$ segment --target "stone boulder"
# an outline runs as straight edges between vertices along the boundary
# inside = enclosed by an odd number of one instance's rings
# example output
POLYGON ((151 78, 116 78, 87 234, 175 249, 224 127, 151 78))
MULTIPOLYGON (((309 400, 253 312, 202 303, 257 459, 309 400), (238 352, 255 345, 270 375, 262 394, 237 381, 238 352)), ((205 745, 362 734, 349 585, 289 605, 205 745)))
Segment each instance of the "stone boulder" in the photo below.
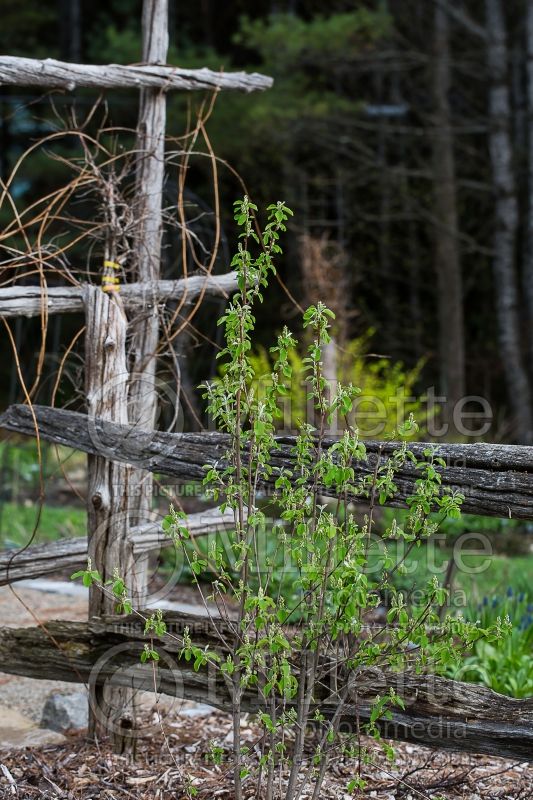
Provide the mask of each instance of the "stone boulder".
POLYGON ((86 692, 61 693, 57 692, 53 692, 47 698, 44 706, 40 726, 46 728, 63 733, 70 730, 79 730, 87 728, 88 722, 88 700, 86 692))

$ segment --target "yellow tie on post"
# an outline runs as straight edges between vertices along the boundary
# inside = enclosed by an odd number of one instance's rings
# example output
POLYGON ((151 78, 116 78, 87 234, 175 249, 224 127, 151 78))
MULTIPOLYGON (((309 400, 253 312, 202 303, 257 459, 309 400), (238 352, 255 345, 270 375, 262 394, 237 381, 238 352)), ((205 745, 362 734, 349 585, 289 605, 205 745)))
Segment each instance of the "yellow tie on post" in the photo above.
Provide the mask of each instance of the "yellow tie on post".
POLYGON ((102 290, 105 292, 120 292, 120 277, 112 270, 121 270, 120 264, 116 262, 108 260, 104 260, 104 271, 102 275, 102 290))

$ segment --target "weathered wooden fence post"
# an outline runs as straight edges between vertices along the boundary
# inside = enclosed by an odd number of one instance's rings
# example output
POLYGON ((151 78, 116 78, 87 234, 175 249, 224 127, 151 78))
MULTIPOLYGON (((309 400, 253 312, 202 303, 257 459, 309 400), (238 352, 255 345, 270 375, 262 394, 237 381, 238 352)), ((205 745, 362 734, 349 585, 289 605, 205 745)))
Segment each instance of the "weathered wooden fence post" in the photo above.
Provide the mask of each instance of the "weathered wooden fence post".
MULTIPOLYGON (((162 228, 162 206, 165 160, 166 92, 160 88, 143 88, 140 93, 140 102, 136 146, 136 186, 135 211, 138 222, 138 230, 136 240, 136 279, 144 285, 146 304, 144 308, 139 304, 138 319, 133 319, 134 357, 131 393, 132 406, 130 412, 131 422, 147 429, 153 428, 157 401, 157 394, 155 389, 156 357, 159 333, 156 283, 160 280, 162 228)), ((145 64, 165 64, 168 50, 168 0, 144 0, 142 20, 142 59, 145 64)))
MULTIPOLYGON (((129 410, 131 423, 144 430, 153 430, 157 405, 157 393, 155 384, 159 335, 157 288, 161 270, 162 206, 165 160, 166 92, 160 88, 143 88, 140 93, 140 101, 136 148, 136 188, 135 209, 138 225, 135 250, 137 255, 136 279, 144 285, 145 304, 140 304, 132 319, 133 365, 131 378, 129 410)), ((142 61, 147 64, 165 64, 168 50, 168 0, 144 0, 142 19, 142 61)), ((130 484, 134 490, 130 499, 130 510, 133 524, 148 519, 152 505, 153 476, 145 470, 134 470, 130 477, 130 484)), ((136 602, 141 606, 146 586, 147 558, 138 559, 136 570, 136 602)))
MULTIPOLYGON (((128 375, 126 361, 126 341, 127 321, 123 311, 113 297, 109 297, 98 287, 89 285, 85 287, 86 307, 86 394, 89 419, 100 417, 105 420, 127 424, 128 375)), ((111 579, 114 568, 120 569, 124 567, 124 542, 128 529, 128 521, 125 516, 128 501, 127 492, 129 467, 99 455, 88 455, 88 518, 89 534, 88 538, 89 556, 102 575, 103 580, 111 579)), ((114 602, 98 589, 91 586, 89 608, 90 617, 114 612, 114 602)))
MULTIPOLYGON (((119 301, 103 292, 100 287, 89 285, 84 288, 86 323, 86 396, 89 419, 99 417, 112 422, 128 423, 128 377, 126 355, 127 319, 119 301)), ((131 468, 100 455, 88 455, 88 553, 92 563, 100 572, 104 583, 112 578, 116 568, 129 586, 135 579, 135 565, 132 545, 129 539, 128 491, 131 468)), ((99 727, 108 729, 112 736, 116 750, 122 752, 129 747, 131 733, 135 723, 133 696, 131 690, 115 687, 104 692, 98 687, 91 687, 89 700, 90 714, 90 732, 93 736, 99 727)), ((111 592, 105 593, 98 587, 92 586, 89 591, 89 619, 114 613, 116 604, 111 592)))
MULTIPOLYGON (((166 110, 166 94, 163 88, 145 88, 141 90, 136 149, 136 185, 134 208, 138 224, 134 250, 136 279, 143 285, 144 300, 130 313, 132 330, 132 373, 128 375, 126 344, 127 319, 119 301, 96 288, 88 287, 86 312, 87 330, 86 364, 89 413, 117 422, 129 423, 143 430, 153 430, 157 403, 155 380, 159 332, 157 290, 160 277, 166 110)), ((146 593, 148 555, 144 554, 135 560, 128 532, 132 526, 149 519, 152 504, 153 476, 147 471, 125 467, 96 456, 89 460, 89 552, 104 581, 112 579, 114 569, 126 583, 135 607, 143 607, 146 593)), ((94 687, 91 691, 91 729, 100 725, 111 732, 116 751, 123 752, 132 746, 136 721, 133 691, 120 687, 109 688, 104 694, 94 687)), ((168 0, 144 0, 142 20, 143 62, 147 64, 165 64, 168 46, 168 0)), ((100 616, 114 612, 114 598, 94 588, 90 596, 89 617, 100 616)))

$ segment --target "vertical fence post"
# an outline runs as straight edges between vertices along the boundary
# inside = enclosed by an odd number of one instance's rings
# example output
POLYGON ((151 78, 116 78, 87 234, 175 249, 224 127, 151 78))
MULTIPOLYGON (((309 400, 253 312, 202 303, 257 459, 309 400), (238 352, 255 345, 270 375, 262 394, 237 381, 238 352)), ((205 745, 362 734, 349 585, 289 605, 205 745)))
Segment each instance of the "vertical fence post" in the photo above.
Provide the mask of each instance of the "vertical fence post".
MULTIPOLYGON (((89 420, 97 417, 117 423, 128 424, 128 377, 126 355, 126 341, 127 321, 119 301, 109 296, 99 287, 89 285, 84 288, 86 323, 85 355, 86 363, 86 394, 89 420)), ((88 456, 88 552, 94 568, 98 569, 104 583, 112 578, 115 569, 129 586, 135 579, 135 566, 132 546, 129 541, 128 485, 131 468, 110 459, 110 455, 88 456)), ((135 721, 132 690, 114 687, 102 693, 94 688, 90 689, 90 731, 93 735, 99 727, 112 734, 116 751, 123 752, 129 748, 135 721)), ((89 618, 114 613, 115 601, 110 592, 105 593, 96 585, 89 590, 89 618)), ((97 435, 89 421, 93 436, 97 435)))
MULTIPOLYGON (((157 403, 156 380, 156 360, 159 332, 156 282, 160 279, 166 102, 165 93, 159 89, 141 89, 137 136, 136 189, 134 203, 138 226, 135 244, 135 279, 143 284, 143 297, 130 316, 132 351, 130 374, 126 349, 127 320, 119 300, 108 296, 100 288, 88 287, 85 297, 87 330, 86 339, 87 397, 90 416, 134 425, 144 430, 153 430, 157 403)), ((135 560, 128 534, 131 526, 149 520, 152 503, 153 481, 151 473, 114 463, 110 452, 109 458, 99 456, 89 458, 89 554, 104 581, 112 579, 114 569, 126 583, 135 607, 142 607, 145 599, 147 578, 147 555, 135 560)), ((114 686, 104 690, 91 689, 91 731, 99 727, 111 734, 116 752, 132 750, 135 736, 135 706, 133 690, 114 686)), ((142 22, 143 62, 165 64, 168 46, 168 0, 144 0, 142 22)), ((90 617, 113 613, 115 602, 113 597, 96 588, 90 592, 89 611, 90 617)))
MULTIPOLYGON (((132 337, 133 359, 130 394, 130 423, 146 430, 153 429, 157 405, 156 376, 156 355, 158 347, 159 327, 155 283, 160 279, 162 229, 162 201, 163 197, 166 111, 166 95, 162 89, 143 88, 140 93, 140 103, 136 147, 137 152, 135 205, 138 228, 136 240, 136 279, 145 285, 145 307, 140 306, 132 322, 132 337)), ((143 63, 166 64, 168 45, 168 0, 144 0, 142 20, 143 63)), ((131 482, 135 489, 131 501, 132 517, 138 522, 149 517, 152 503, 153 479, 151 473, 136 469, 131 476, 131 482)), ((137 561, 137 596, 133 599, 142 606, 143 588, 146 583, 146 559, 137 561)))

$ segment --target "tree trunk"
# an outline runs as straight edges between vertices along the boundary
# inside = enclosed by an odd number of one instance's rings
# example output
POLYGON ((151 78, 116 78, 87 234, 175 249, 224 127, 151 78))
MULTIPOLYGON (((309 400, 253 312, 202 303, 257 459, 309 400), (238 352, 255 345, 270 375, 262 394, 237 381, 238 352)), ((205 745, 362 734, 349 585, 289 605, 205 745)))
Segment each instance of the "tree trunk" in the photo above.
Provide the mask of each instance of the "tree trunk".
POLYGON ((61 0, 60 7, 61 37, 61 45, 62 57, 67 61, 76 63, 80 63, 81 59, 81 0, 61 0))
POLYGON ((451 82, 450 71, 449 18, 446 8, 436 2, 434 14, 434 58, 433 81, 434 114, 433 155, 435 237, 435 257, 438 285, 440 380, 442 393, 446 398, 443 410, 444 421, 452 435, 455 431, 453 424, 453 413, 455 405, 465 395, 465 367, 462 275, 459 250, 454 149, 451 115, 448 96, 451 82))
POLYGON ((489 140, 495 196, 495 227, 493 264, 500 349, 516 439, 528 445, 533 441, 533 422, 531 404, 531 393, 527 373, 523 363, 519 316, 519 306, 515 264, 516 243, 518 224, 518 205, 515 178, 513 173, 511 131, 511 114, 507 72, 508 57, 504 16, 501 0, 485 0, 487 31, 487 53, 490 83, 489 94, 490 133, 489 140))
MULTIPOLYGON (((384 314, 386 322, 384 328, 384 338, 387 354, 396 356, 397 352, 398 338, 397 328, 398 312, 398 299, 396 289, 395 271, 392 267, 391 220, 392 195, 391 176, 389 172, 387 137, 389 132, 387 122, 384 116, 380 116, 377 125, 377 157, 379 204, 379 233, 378 246, 379 272, 382 284, 387 289, 383 294, 384 314)), ((376 93, 383 103, 383 74, 378 71, 376 93)))
POLYGON ((527 252, 523 267, 523 283, 526 306, 528 327, 529 367, 530 380, 533 380, 533 3, 527 2, 527 20, 526 29, 527 43, 526 47, 527 57, 527 146, 528 168, 528 205, 527 228, 527 252))
MULTIPOLYGON (((327 389, 329 400, 331 403, 337 392, 338 384, 338 347, 336 339, 332 336, 329 342, 321 347, 322 374, 327 383, 328 389, 327 389)), ((326 429, 330 435, 336 435, 339 429, 338 422, 337 413, 334 413, 326 429)))

